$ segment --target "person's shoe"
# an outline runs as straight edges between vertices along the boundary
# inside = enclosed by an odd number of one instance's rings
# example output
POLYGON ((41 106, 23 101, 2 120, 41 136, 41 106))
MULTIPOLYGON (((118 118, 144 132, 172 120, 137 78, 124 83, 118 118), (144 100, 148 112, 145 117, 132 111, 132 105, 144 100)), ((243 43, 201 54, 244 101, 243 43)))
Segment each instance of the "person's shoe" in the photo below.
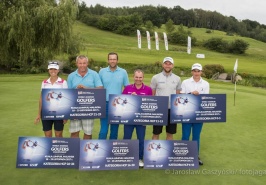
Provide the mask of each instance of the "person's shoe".
POLYGON ((143 160, 139 160, 139 166, 140 168, 144 167, 144 163, 143 160))
POLYGON ((198 158, 199 165, 203 165, 203 163, 199 157, 198 158))

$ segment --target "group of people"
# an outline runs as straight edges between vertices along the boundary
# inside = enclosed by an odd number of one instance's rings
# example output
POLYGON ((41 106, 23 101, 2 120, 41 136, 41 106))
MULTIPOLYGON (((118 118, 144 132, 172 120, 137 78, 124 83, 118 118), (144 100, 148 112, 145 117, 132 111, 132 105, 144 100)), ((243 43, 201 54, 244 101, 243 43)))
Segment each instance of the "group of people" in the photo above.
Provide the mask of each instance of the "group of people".
MULTIPOLYGON (((134 84, 129 84, 128 74, 125 69, 118 67, 118 54, 113 52, 108 54, 108 66, 100 70, 99 73, 88 68, 89 62, 87 57, 83 55, 78 56, 76 59, 77 70, 69 74, 67 81, 63 80, 58 76, 59 70, 59 64, 56 62, 49 62, 48 67, 50 78, 42 82, 41 88, 63 88, 78 89, 101 88, 106 88, 106 117, 99 120, 101 125, 98 139, 107 139, 108 131, 110 130, 109 139, 118 139, 118 134, 119 124, 108 124, 108 114, 109 94, 116 94, 146 95, 163 96, 169 96, 168 115, 168 122, 166 126, 166 140, 173 140, 173 136, 176 132, 177 128, 177 124, 170 124, 170 98, 171 94, 178 94, 183 93, 196 95, 209 93, 209 83, 201 78, 202 70, 202 66, 198 63, 193 64, 191 69, 192 77, 181 82, 180 77, 174 74, 172 70, 174 67, 174 60, 170 57, 165 57, 162 62, 162 72, 152 77, 150 86, 143 84, 144 72, 140 69, 135 69, 133 76, 134 84)), ((139 144, 139 166, 144 167, 143 158, 146 127, 147 126, 138 124, 139 125, 124 125, 124 134, 123 139, 131 139, 135 127, 139 144)), ((70 120, 69 130, 72 138, 79 137, 79 133, 82 129, 84 133, 83 139, 91 139, 94 123, 94 119, 84 119, 80 120, 70 120)), ((199 152, 200 140, 200 134, 202 129, 203 123, 182 123, 182 140, 189 140, 192 131, 192 140, 197 141, 199 152)), ((42 120, 43 130, 46 137, 52 137, 52 127, 54 124, 55 136, 58 137, 62 137, 64 125, 68 120, 42 120)), ((153 126, 153 133, 152 140, 158 140, 164 126, 153 126)), ((37 124, 41 119, 42 98, 40 96, 39 103, 39 109, 35 124, 37 124)), ((203 166, 203 162, 199 158, 199 164, 203 166)))

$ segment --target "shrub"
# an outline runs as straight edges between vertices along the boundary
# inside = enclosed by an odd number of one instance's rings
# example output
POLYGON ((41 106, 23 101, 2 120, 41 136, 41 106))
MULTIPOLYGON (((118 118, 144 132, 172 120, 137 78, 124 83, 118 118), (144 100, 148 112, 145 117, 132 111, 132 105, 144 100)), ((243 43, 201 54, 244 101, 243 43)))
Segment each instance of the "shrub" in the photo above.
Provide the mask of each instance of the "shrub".
POLYGON ((218 73, 223 73, 224 71, 224 67, 222 65, 218 64, 208 64, 204 66, 203 69, 203 76, 207 78, 211 78, 215 73, 220 72, 218 73))
POLYGON ((229 51, 228 48, 228 42, 222 40, 224 39, 221 38, 212 38, 208 40, 203 43, 203 46, 208 49, 223 53, 225 53, 229 51))
POLYGON ((240 39, 236 39, 236 40, 230 43, 227 41, 225 41, 221 38, 212 38, 204 42, 202 46, 208 49, 223 53, 243 54, 245 53, 245 52, 248 48, 249 44, 246 42, 240 39))
POLYGON ((230 53, 239 54, 244 54, 245 52, 248 48, 249 44, 246 42, 240 39, 236 39, 236 40, 231 43, 230 43, 229 47, 229 51, 230 53))

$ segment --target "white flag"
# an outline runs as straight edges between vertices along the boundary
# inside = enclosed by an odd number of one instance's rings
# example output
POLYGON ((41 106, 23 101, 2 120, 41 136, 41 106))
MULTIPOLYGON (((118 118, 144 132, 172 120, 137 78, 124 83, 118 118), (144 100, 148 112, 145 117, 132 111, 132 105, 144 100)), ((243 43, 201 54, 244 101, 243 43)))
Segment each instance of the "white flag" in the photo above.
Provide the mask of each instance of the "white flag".
POLYGON ((141 35, 139 30, 137 30, 137 34, 138 42, 138 48, 141 49, 141 35))
POLYGON ((149 49, 151 49, 150 34, 149 31, 146 31, 147 38, 148 48, 149 49))
POLYGON ((156 50, 159 50, 159 40, 157 32, 155 32, 155 40, 156 46, 156 50))
POLYGON ((238 64, 238 60, 237 58, 234 66, 234 70, 236 74, 237 72, 238 64))
POLYGON ((163 32, 165 45, 165 48, 168 52, 168 41, 167 36, 165 32, 163 32))
POLYGON ((187 53, 190 54, 191 54, 191 37, 188 36, 188 40, 187 49, 187 53))

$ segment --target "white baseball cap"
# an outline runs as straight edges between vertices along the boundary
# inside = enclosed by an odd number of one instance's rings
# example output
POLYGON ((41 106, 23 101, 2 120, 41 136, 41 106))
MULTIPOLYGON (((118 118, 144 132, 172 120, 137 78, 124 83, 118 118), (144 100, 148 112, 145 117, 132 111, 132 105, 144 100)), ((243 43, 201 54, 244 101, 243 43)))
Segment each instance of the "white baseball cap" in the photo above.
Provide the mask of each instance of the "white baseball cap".
POLYGON ((198 63, 194 63, 196 64, 193 64, 191 70, 192 70, 196 69, 201 71, 202 69, 202 65, 198 63))
POLYGON ((169 57, 165 57, 163 60, 163 64, 164 63, 167 61, 172 62, 170 63, 174 64, 174 62, 173 58, 169 57))
POLYGON ((48 65, 48 69, 57 69, 58 71, 59 67, 59 66, 58 62, 49 62, 48 65))

